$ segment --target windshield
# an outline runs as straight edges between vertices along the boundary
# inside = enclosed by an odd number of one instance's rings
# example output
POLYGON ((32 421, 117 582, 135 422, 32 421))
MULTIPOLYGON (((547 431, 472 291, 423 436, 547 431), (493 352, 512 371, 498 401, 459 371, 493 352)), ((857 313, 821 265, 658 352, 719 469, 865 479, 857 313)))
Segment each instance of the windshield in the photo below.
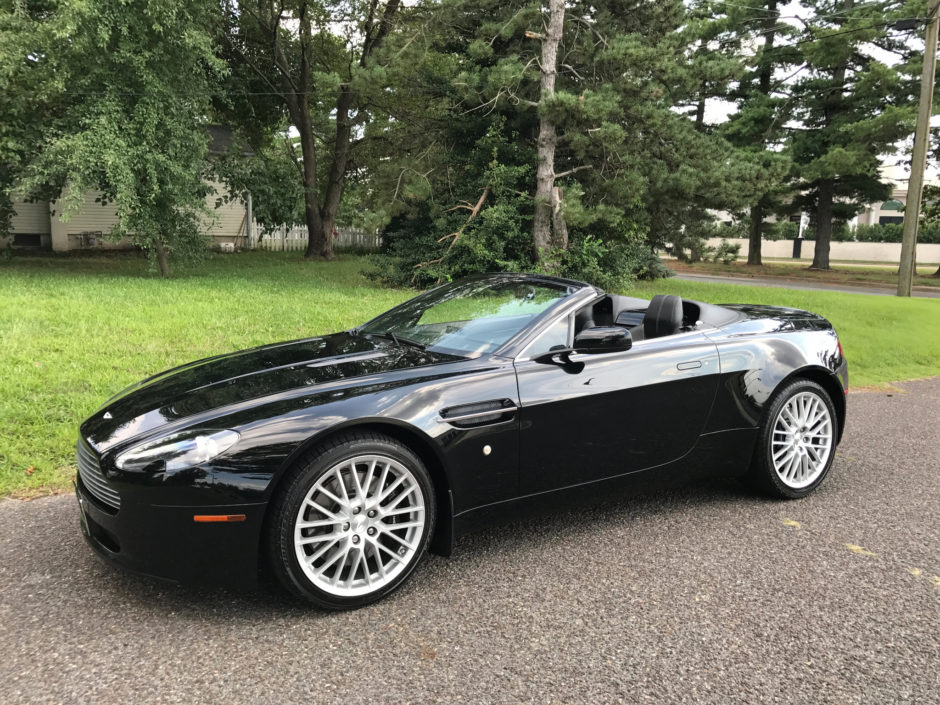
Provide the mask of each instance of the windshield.
POLYGON ((487 279, 466 280, 431 290, 374 319, 358 330, 362 333, 389 337, 397 342, 417 344, 442 352, 473 357, 496 350, 524 328, 535 318, 571 293, 573 289, 561 283, 515 279, 487 279))

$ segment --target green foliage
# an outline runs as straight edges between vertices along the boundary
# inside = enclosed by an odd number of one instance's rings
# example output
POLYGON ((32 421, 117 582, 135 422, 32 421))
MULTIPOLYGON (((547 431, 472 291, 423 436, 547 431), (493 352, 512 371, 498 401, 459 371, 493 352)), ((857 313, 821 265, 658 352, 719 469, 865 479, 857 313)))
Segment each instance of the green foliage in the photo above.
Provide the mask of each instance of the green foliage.
POLYGON ((98 190, 117 206, 118 224, 112 236, 128 238, 153 256, 159 249, 178 257, 198 255, 204 251, 202 232, 208 214, 204 201, 207 191, 204 181, 208 138, 204 128, 214 77, 221 68, 207 31, 213 5, 208 0, 180 3, 169 0, 89 0, 82 2, 16 5, 12 11, 0 10, 0 91, 12 98, 3 110, 14 122, 3 120, 5 136, 17 145, 0 160, 15 163, 13 179, 26 193, 57 192, 66 185, 61 212, 64 220, 83 202, 85 191, 98 190), (29 120, 38 118, 41 134, 29 120), (23 91, 30 84, 36 92, 23 91))
POLYGON ((730 264, 736 260, 740 252, 741 245, 737 243, 731 243, 724 239, 722 239, 715 251, 711 261, 716 262, 720 262, 726 265, 730 264))
POLYGON ((540 265, 536 267, 537 271, 591 283, 607 291, 616 292, 628 290, 637 279, 654 279, 672 275, 644 243, 636 242, 605 242, 590 234, 572 241, 567 248, 550 250, 543 261, 553 263, 551 268, 540 265))
POLYGON ((417 196, 406 210, 395 216, 384 232, 385 252, 372 258, 377 270, 371 276, 394 285, 424 287, 479 272, 518 270, 525 271, 533 266, 530 229, 532 204, 523 190, 532 171, 524 152, 514 149, 512 133, 506 134, 505 122, 495 121, 476 142, 464 162, 457 151, 451 153, 447 167, 456 171, 454 188, 461 196, 457 206, 446 205, 417 196), (486 188, 487 194, 478 213, 472 217, 472 211, 486 188))
POLYGON ((265 136, 265 140, 257 142, 254 151, 235 149, 213 162, 213 173, 226 186, 227 192, 220 194, 219 203, 236 199, 245 199, 250 195, 252 199, 252 213, 263 234, 272 232, 282 225, 301 225, 305 223, 303 185, 297 174, 298 167, 292 142, 285 132, 265 136))
POLYGON ((707 240, 721 237, 723 244, 727 238, 747 238, 747 223, 743 221, 738 221, 729 226, 710 219, 703 218, 698 222, 692 224, 674 238, 672 244, 672 254, 680 261, 690 263, 702 261, 714 261, 720 252, 721 257, 726 257, 731 248, 738 247, 734 251, 735 257, 741 246, 728 244, 728 248, 717 249, 708 245, 707 240))
MULTIPOLYGON (((554 165, 563 194, 563 209, 572 247, 584 247, 591 236, 611 252, 647 252, 642 258, 628 257, 622 262, 648 262, 650 247, 669 242, 688 225, 699 222, 707 208, 740 208, 768 189, 768 182, 785 171, 767 160, 737 153, 727 141, 703 128, 675 107, 694 105, 702 96, 703 81, 710 91, 721 90, 739 69, 732 53, 687 52, 690 43, 714 29, 699 13, 693 21, 681 0, 635 3, 627 13, 618 0, 568 3, 555 97, 539 107, 539 41, 525 35, 538 29, 542 20, 542 4, 526 0, 452 0, 425 6, 409 16, 422 18, 421 30, 396 38, 416 63, 410 67, 409 83, 394 87, 410 101, 422 96, 435 115, 402 149, 407 157, 379 167, 383 183, 372 192, 377 200, 392 190, 398 213, 416 211, 402 220, 426 221, 434 231, 414 236, 408 253, 402 250, 403 231, 396 225, 389 226, 391 253, 400 258, 400 282, 413 280, 409 269, 441 249, 435 242, 460 227, 436 214, 460 202, 474 203, 484 185, 480 163, 491 159, 490 148, 479 142, 486 129, 494 124, 511 151, 500 163, 530 170, 514 184, 520 210, 527 222, 533 212, 535 152, 539 112, 547 113, 559 131, 554 165), (470 179, 462 163, 475 164, 470 179), (418 192, 416 198, 402 198, 402 192, 418 192)), ((512 250, 487 259, 486 266, 523 265, 532 258, 515 240, 521 232, 513 219, 497 237, 512 250)), ((428 265, 415 282, 429 275, 435 281, 484 263, 443 268, 428 265)), ((470 225, 460 241, 466 249, 483 239, 468 237, 480 225, 470 225)), ((455 248, 441 264, 465 262, 455 248)), ((498 207, 502 201, 494 198, 485 208, 498 207)), ((647 273, 659 272, 658 267, 645 267, 647 273)))
POLYGON ((795 162, 792 185, 795 196, 791 205, 800 210, 815 211, 819 202, 821 187, 833 188, 832 221, 844 222, 862 210, 866 204, 886 199, 891 187, 880 179, 879 156, 895 151, 897 142, 911 133, 914 114, 911 98, 916 88, 914 77, 917 62, 903 36, 890 32, 885 23, 893 17, 910 17, 912 10, 893 2, 868 2, 834 13, 832 0, 803 0, 802 4, 813 13, 807 31, 817 38, 798 45, 805 68, 792 85, 789 106, 791 119, 799 123, 790 133, 787 152, 795 162), (890 66, 878 59, 888 51, 902 60, 890 66), (884 50, 880 54, 870 51, 872 45, 884 50))
POLYGON ((771 223, 766 223, 763 232, 763 238, 772 241, 796 239, 799 234, 799 223, 784 220, 771 223))

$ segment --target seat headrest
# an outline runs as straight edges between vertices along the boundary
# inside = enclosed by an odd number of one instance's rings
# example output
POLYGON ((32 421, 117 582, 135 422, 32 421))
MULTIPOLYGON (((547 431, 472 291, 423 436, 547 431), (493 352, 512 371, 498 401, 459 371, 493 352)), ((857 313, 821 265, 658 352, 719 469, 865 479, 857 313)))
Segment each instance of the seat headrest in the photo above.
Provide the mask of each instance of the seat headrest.
POLYGON ((671 295, 656 295, 650 302, 644 318, 644 335, 646 339, 672 334, 678 331, 682 324, 682 301, 679 296, 671 295))

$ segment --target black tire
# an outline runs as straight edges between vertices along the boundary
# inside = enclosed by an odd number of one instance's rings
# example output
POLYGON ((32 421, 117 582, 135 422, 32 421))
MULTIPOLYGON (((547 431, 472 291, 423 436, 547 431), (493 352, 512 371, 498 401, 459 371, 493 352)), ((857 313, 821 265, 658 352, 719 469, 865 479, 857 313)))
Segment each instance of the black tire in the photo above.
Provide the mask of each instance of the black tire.
MULTIPOLYGON (((301 457, 273 500, 273 514, 268 526, 267 548, 276 577, 291 592, 323 608, 334 610, 355 609, 383 598, 398 588, 412 573, 425 554, 434 529, 436 500, 430 476, 420 458, 406 446, 382 434, 365 431, 353 431, 332 438, 312 449, 301 457), (298 557, 298 552, 306 550, 295 543, 295 530, 303 537, 295 522, 302 520, 301 509, 309 507, 308 496, 320 482, 335 482, 337 466, 363 456, 377 456, 389 459, 391 467, 406 469, 415 482, 407 479, 408 487, 414 485, 423 505, 423 526, 416 527, 411 545, 416 547, 406 561, 390 563, 397 572, 387 583, 363 594, 349 595, 335 594, 342 586, 325 590, 310 575, 317 570, 310 562, 305 570, 298 557)), ((356 576, 361 575, 363 582, 378 556, 388 556, 376 544, 388 533, 379 528, 377 537, 365 539, 365 528, 350 527, 350 522, 331 521, 331 526, 314 535, 319 538, 321 546, 349 539, 356 533, 357 548, 362 552, 364 564, 353 564, 343 575, 355 574, 347 579, 352 586, 356 576), (367 543, 372 553, 367 556, 367 543)), ((345 474, 339 469, 339 476, 350 485, 350 503, 367 507, 368 493, 363 494, 363 502, 356 502, 353 482, 366 482, 365 470, 353 481, 348 473, 361 471, 350 467, 345 474)), ((322 561, 351 547, 348 542, 328 551, 322 561)), ((341 517, 354 510, 335 504, 329 509, 341 517)), ((394 524, 379 524, 385 518, 370 519, 377 526, 394 528, 394 524)), ((399 545, 386 537, 386 547, 399 545)), ((365 518, 365 511, 353 518, 358 521, 365 518)), ((371 585, 360 585, 356 590, 368 590, 371 585)), ((347 560, 341 557, 336 565, 344 564, 347 560)), ((338 490, 338 484, 332 484, 331 489, 338 490)), ((377 483, 378 478, 368 477, 377 483)))
POLYGON ((830 471, 835 455, 839 421, 834 405, 828 392, 817 383, 806 379, 798 378, 787 383, 776 391, 765 409, 748 477, 756 488, 774 497, 788 499, 794 499, 804 497, 810 494, 824 482, 830 471), (789 483, 778 473, 773 460, 774 448, 774 431, 785 406, 798 395, 812 395, 818 398, 828 411, 829 420, 831 424, 828 454, 822 465, 822 469, 813 480, 804 486, 795 486, 798 482, 789 483))

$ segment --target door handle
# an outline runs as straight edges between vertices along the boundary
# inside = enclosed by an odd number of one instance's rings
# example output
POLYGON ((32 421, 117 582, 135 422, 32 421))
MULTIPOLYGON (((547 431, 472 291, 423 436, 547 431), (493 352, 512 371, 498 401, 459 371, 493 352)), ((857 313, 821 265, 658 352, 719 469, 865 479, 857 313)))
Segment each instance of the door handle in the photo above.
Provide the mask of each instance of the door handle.
POLYGON ((677 364, 677 369, 681 371, 696 369, 701 368, 702 364, 701 360, 690 361, 682 362, 677 364))

